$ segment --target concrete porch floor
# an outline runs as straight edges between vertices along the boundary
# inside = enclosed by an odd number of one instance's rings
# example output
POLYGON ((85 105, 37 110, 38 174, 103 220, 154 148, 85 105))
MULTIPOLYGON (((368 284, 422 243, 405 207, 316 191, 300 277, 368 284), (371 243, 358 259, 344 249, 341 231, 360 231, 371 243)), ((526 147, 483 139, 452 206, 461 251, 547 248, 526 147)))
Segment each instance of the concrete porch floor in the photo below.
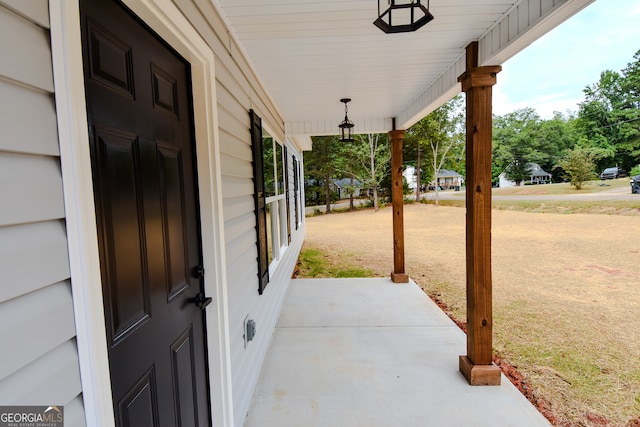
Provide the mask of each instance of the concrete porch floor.
POLYGON ((245 423, 246 427, 325 426, 392 426, 550 426, 546 420, 503 375, 500 387, 470 387, 458 369, 458 356, 466 353, 466 335, 414 284, 393 284, 389 278, 370 279, 292 279, 245 423))

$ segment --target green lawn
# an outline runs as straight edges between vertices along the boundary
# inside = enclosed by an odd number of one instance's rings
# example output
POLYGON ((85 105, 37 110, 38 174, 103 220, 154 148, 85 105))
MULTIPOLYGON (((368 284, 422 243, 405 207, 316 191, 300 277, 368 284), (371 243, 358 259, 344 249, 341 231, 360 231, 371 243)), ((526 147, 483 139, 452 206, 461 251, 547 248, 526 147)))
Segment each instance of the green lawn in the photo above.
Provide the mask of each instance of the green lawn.
POLYGON ((318 249, 312 248, 311 249, 303 248, 299 256, 296 275, 300 277, 315 278, 342 278, 365 277, 373 277, 374 275, 370 269, 358 266, 353 260, 353 254, 347 253, 341 253, 339 257, 335 258, 324 252, 318 249))

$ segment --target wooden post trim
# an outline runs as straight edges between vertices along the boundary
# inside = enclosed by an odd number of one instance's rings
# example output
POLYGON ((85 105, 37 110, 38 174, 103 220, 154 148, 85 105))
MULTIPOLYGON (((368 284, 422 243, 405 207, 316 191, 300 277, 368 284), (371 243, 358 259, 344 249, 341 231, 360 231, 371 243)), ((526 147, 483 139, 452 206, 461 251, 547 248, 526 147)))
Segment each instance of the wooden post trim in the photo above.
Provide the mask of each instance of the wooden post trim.
POLYGON ((405 130, 394 130, 389 133, 392 146, 392 201, 393 223, 394 270, 391 274, 391 278, 394 283, 408 283, 409 278, 405 271, 404 236, 403 211, 403 181, 402 177, 403 165, 403 158, 402 149, 405 130))
POLYGON ((478 67, 478 45, 476 41, 467 48, 466 72, 458 78, 466 95, 466 179, 467 183, 466 200, 467 215, 466 224, 467 318, 467 355, 460 357, 460 370, 471 385, 499 385, 501 377, 500 369, 492 364, 492 286, 491 263, 491 190, 492 186, 491 165, 492 141, 492 87, 496 82, 496 74, 502 70, 500 66, 478 67))

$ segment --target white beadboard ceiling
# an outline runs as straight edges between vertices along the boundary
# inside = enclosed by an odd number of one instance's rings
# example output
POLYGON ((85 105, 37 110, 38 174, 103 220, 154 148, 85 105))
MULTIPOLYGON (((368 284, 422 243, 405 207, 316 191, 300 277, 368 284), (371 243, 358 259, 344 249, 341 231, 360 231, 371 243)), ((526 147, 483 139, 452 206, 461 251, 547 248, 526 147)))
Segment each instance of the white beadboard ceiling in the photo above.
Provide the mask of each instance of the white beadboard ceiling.
MULTIPOLYGON (((238 41, 282 116, 287 134, 293 136, 337 133, 337 126, 344 116, 344 105, 338 101, 346 97, 351 98, 348 117, 356 123, 356 133, 390 131, 392 118, 396 118, 397 128, 406 128, 452 97, 460 90, 456 79, 464 70, 464 49, 471 41, 480 41, 480 65, 499 65, 594 0, 430 0, 430 10, 436 19, 414 33, 386 34, 373 25, 378 9, 377 0, 212 0, 230 27, 230 33, 238 41)), ((383 8, 389 0, 380 0, 383 8)))

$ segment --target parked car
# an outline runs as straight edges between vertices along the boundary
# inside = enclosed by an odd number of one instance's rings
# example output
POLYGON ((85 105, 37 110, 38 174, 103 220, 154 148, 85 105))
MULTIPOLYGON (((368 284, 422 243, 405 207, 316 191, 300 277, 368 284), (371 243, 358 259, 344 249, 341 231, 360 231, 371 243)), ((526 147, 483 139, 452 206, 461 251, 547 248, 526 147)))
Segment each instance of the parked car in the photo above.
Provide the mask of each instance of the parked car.
POLYGON ((632 194, 640 194, 640 175, 635 175, 637 176, 633 176, 630 180, 631 184, 631 190, 632 194))
POLYGON ((600 175, 600 179, 602 180, 609 179, 613 179, 625 177, 627 176, 627 172, 623 169, 616 167, 609 167, 611 168, 606 168, 600 175))

